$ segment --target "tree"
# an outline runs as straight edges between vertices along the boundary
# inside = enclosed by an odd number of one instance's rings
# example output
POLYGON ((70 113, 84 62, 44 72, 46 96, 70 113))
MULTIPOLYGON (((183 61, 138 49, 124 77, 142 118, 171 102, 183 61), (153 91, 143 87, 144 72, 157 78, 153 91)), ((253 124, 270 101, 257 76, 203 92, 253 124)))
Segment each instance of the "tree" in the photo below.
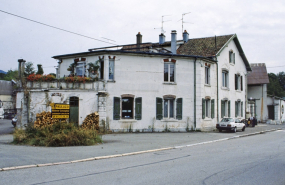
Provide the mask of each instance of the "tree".
POLYGON ((268 75, 270 83, 267 86, 267 94, 276 96, 281 97, 285 97, 285 93, 284 90, 280 84, 280 82, 278 76, 273 73, 269 73, 268 75))
POLYGON ((277 75, 277 76, 279 83, 283 89, 284 91, 285 89, 285 72, 279 72, 277 75))
POLYGON ((5 81, 17 80, 18 78, 18 70, 14 70, 14 71, 10 69, 9 71, 8 69, 8 72, 0 77, 0 80, 7 80, 5 81))
POLYGON ((30 74, 34 74, 35 72, 34 67, 32 62, 28 62, 26 63, 25 64, 25 71, 24 72, 25 76, 29 76, 30 74))

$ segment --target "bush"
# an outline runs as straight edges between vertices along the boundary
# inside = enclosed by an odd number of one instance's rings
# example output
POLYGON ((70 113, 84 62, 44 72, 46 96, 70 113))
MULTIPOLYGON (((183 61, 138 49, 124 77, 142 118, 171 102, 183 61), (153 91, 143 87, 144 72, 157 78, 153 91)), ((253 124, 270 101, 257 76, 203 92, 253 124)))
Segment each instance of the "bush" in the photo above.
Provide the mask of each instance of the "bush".
POLYGON ((71 123, 60 123, 58 122, 46 127, 39 128, 29 127, 25 130, 21 129, 16 129, 13 135, 14 136, 13 143, 16 144, 23 144, 39 146, 85 146, 97 144, 102 142, 101 136, 97 132, 96 130, 88 129, 83 129, 75 126, 71 123))

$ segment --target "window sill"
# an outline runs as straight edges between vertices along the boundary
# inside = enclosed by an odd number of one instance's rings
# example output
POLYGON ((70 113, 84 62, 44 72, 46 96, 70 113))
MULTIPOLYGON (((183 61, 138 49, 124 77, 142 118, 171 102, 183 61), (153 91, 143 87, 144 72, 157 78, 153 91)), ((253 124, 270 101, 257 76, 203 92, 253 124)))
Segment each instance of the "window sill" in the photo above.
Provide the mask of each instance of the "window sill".
POLYGON ((210 84, 204 84, 204 86, 208 87, 212 87, 211 86, 210 84))
POLYGON ((235 64, 236 63, 229 62, 230 65, 234 66, 235 64))
POLYGON ((172 118, 164 118, 160 121, 163 122, 178 122, 179 120, 172 118))
POLYGON ((241 93, 243 91, 239 90, 237 90, 235 91, 241 93))
POLYGON ((204 121, 212 121, 214 119, 210 118, 206 117, 205 119, 204 117, 204 121))
POLYGON ((222 90, 226 90, 230 91, 231 90, 227 87, 221 87, 222 90))
POLYGON ((165 82, 162 84, 167 85, 178 85, 174 82, 165 82))
POLYGON ((121 119, 117 121, 121 122, 137 122, 139 120, 131 119, 121 119))
POLYGON ((108 83, 115 83, 117 81, 113 80, 107 80, 108 83))

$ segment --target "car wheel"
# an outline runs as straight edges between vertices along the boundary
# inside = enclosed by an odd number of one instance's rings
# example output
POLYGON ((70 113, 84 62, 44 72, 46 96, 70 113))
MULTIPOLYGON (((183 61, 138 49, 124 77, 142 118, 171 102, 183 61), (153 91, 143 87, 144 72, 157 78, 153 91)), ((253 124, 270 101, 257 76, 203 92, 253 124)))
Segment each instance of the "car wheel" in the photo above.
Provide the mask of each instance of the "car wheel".
POLYGON ((222 132, 222 129, 219 129, 219 132, 222 132))
POLYGON ((235 134, 237 132, 237 128, 235 127, 233 131, 235 134))
POLYGON ((242 129, 242 131, 245 131, 245 125, 242 129))

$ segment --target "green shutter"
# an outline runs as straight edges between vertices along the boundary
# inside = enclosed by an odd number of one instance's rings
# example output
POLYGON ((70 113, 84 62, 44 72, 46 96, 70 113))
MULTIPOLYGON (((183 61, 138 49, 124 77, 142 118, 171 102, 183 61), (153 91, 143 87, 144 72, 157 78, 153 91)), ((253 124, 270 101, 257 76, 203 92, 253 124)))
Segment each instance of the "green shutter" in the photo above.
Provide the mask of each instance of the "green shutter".
POLYGON ((114 108, 113 113, 113 119, 116 120, 120 120, 120 98, 118 97, 114 97, 114 105, 113 110, 114 108))
POLYGON ((211 118, 213 119, 215 116, 215 111, 214 113, 215 107, 214 108, 215 101, 213 98, 211 101, 211 118))
POLYGON ((228 117, 231 117, 231 104, 229 100, 228 103, 228 117))
POLYGON ((202 102, 202 119, 205 119, 205 99, 203 97, 202 102))
POLYGON ((235 53, 233 53, 233 62, 235 65, 235 53))
POLYGON ((225 115, 225 101, 221 100, 221 117, 222 119, 225 115))
POLYGON ((232 62, 231 57, 231 52, 229 50, 229 63, 231 63, 232 62))
POLYGON ((142 118, 142 99, 143 98, 139 97, 135 99, 135 119, 137 120, 141 120, 142 118))
POLYGON ((241 102, 241 117, 243 117, 243 102, 241 102))
POLYGON ((238 115, 238 103, 239 102, 235 101, 235 117, 239 116, 238 115))
POLYGON ((163 118, 162 109, 162 101, 163 103, 162 98, 158 98, 157 96, 156 101, 156 118, 157 120, 161 120, 163 118))
POLYGON ((237 77, 238 77, 236 73, 235 75, 235 90, 239 89, 238 88, 238 81, 237 77))
POLYGON ((243 76, 240 76, 241 80, 241 91, 243 91, 243 76))
POLYGON ((182 98, 178 98, 176 102, 176 119, 181 120, 182 120, 182 106, 183 108, 182 103, 182 98))

